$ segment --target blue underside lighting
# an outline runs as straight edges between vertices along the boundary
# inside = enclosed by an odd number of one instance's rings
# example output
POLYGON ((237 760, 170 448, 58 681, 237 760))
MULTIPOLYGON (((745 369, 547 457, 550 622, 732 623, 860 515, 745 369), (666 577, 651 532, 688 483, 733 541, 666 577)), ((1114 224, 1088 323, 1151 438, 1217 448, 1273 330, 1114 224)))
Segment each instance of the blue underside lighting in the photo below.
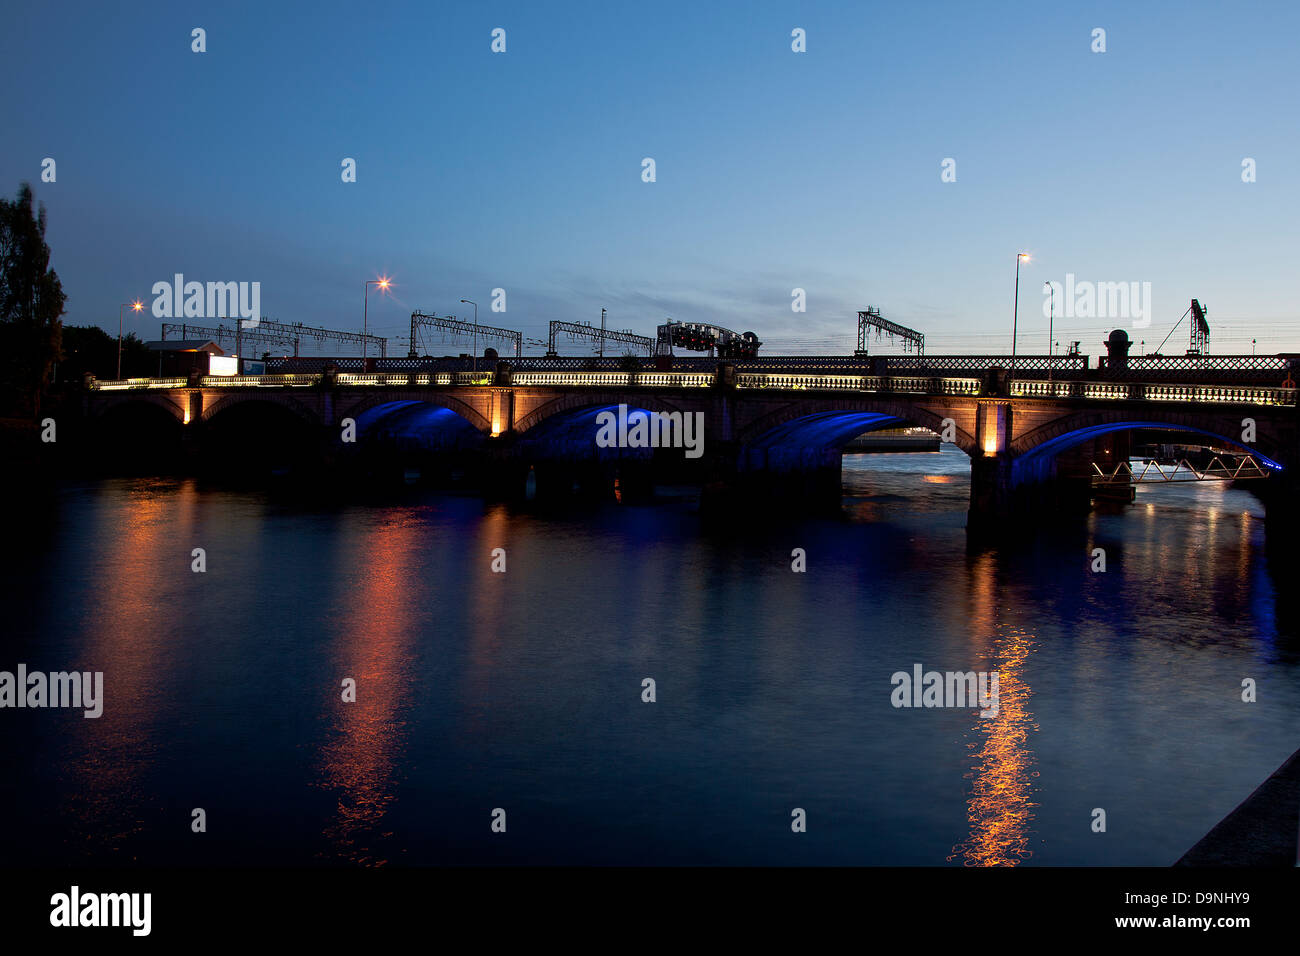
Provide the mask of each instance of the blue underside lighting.
POLYGON ((1261 454, 1255 449, 1221 435, 1200 429, 1160 422, 1135 421, 1112 423, 1086 427, 1064 434, 1039 445, 1015 459, 1013 467, 1017 470, 1019 477, 1032 480, 1049 477, 1054 457, 1072 447, 1090 439, 1115 432, 1143 428, 1185 432, 1214 439, 1215 444, 1239 449, 1252 455, 1267 468, 1282 472, 1283 466, 1261 454))
MULTIPOLYGON (((527 431, 521 439, 522 443, 532 446, 537 453, 570 457, 585 457, 594 455, 599 458, 628 457, 651 457, 654 448, 601 448, 595 444, 600 425, 597 420, 603 412, 618 416, 619 405, 589 406, 557 413, 527 431)), ((638 419, 647 418, 652 413, 643 407, 627 406, 626 417, 630 429, 638 419)))
POLYGON ((818 413, 802 417, 773 428, 747 444, 741 453, 741 467, 748 470, 771 468, 782 470, 789 468, 828 467, 837 465, 841 448, 854 438, 866 432, 904 424, 903 419, 879 413, 843 411, 818 413))
POLYGON ((799 418, 766 432, 750 443, 749 448, 764 449, 779 447, 798 448, 838 448, 863 433, 901 424, 903 419, 878 413, 858 412, 823 412, 799 418))
POLYGON ((360 438, 385 438, 429 448, 471 447, 483 441, 483 435, 468 421, 450 409, 424 402, 411 400, 386 403, 366 411, 357 416, 357 431, 360 438))

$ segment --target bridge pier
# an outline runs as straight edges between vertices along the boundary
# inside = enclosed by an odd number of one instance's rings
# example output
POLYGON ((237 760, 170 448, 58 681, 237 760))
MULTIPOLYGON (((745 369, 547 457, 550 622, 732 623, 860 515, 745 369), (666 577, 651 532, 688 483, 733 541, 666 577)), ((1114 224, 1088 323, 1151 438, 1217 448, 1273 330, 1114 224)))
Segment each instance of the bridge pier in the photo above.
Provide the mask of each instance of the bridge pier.
POLYGON ((1290 469, 1271 475, 1267 478, 1250 482, 1251 487, 1264 504, 1266 527, 1275 541, 1291 551, 1297 551, 1296 542, 1300 540, 1300 478, 1290 469))
POLYGON ((730 491, 741 498, 760 499, 777 499, 800 510, 831 510, 839 507, 842 497, 842 451, 837 447, 827 448, 782 447, 733 449, 729 458, 733 464, 726 482, 730 491))
POLYGON ((1090 479, 1083 475, 1058 475, 1054 466, 1043 469, 1027 467, 1009 454, 974 457, 971 463, 971 493, 967 527, 973 532, 984 533, 1041 523, 1045 520, 1076 517, 1087 514, 1091 507, 1093 490, 1090 479))
MULTIPOLYGON (((1132 446, 1132 432, 1122 431, 1084 441, 1061 452, 1054 459, 1054 480, 1060 483, 1078 485, 1077 495, 1085 495, 1089 498, 1130 503, 1135 500, 1135 487, 1130 477, 1120 473, 1116 482, 1092 488, 1091 479, 1096 464, 1107 474, 1114 473, 1117 468, 1129 460, 1132 446), (1062 471, 1072 477, 1056 478, 1062 471)), ((1086 499, 1081 506, 1086 509, 1089 503, 1086 499)))
POLYGON ((1011 502, 1012 472, 1012 461, 1006 454, 973 458, 971 462, 970 493, 970 504, 968 512, 968 528, 974 531, 992 531, 1009 521, 1013 512, 1011 502))

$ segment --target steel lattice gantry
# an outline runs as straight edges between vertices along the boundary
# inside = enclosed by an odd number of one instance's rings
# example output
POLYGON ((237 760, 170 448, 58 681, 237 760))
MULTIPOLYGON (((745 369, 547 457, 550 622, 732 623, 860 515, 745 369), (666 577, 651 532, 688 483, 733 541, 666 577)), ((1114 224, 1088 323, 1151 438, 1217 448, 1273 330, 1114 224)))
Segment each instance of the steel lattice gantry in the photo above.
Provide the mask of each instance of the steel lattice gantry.
POLYGON ((387 341, 384 337, 306 326, 300 323, 289 324, 263 318, 248 326, 242 324, 253 320, 239 320, 234 328, 228 328, 223 325, 211 326, 191 325, 187 323, 162 323, 161 338, 166 341, 169 334, 179 333, 182 340, 196 335, 209 338, 221 345, 228 338, 236 343, 240 350, 245 342, 251 345, 292 347, 294 356, 298 355, 301 341, 308 338, 320 344, 327 341, 358 345, 367 342, 379 345, 380 356, 386 356, 387 341))
POLYGON ((863 356, 868 354, 867 343, 869 330, 874 328, 878 336, 883 333, 892 340, 897 337, 902 339, 906 350, 911 351, 914 347, 918 354, 924 354, 925 335, 921 333, 883 318, 876 307, 869 307, 864 311, 858 311, 858 341, 856 355, 863 356))
POLYGON ((519 331, 483 325, 459 319, 454 316, 437 316, 413 311, 411 317, 409 357, 416 357, 418 353, 417 344, 417 336, 420 328, 430 328, 448 332, 492 340, 502 340, 512 343, 516 358, 522 354, 522 335, 519 331))
POLYGON ((653 355, 654 340, 649 337, 636 334, 629 330, 616 331, 604 329, 587 324, 555 320, 549 322, 548 356, 553 357, 557 355, 555 344, 557 334, 565 334, 574 339, 586 338, 598 343, 607 342, 629 345, 645 350, 646 356, 653 355))

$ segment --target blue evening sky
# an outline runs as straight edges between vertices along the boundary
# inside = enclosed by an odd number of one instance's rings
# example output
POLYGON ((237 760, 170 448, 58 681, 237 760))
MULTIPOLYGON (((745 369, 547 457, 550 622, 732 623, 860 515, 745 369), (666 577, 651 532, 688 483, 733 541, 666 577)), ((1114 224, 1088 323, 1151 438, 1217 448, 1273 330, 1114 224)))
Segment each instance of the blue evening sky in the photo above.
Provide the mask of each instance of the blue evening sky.
MULTIPOLYGON (((929 353, 1009 350, 1016 250, 1034 254, 1021 276, 1020 352, 1047 351, 1044 280, 1151 282, 1152 327, 1099 318, 1058 318, 1055 338, 1096 356, 1108 328, 1125 327, 1151 351, 1196 296, 1209 307, 1214 352, 1300 350, 1295 284, 1300 186, 1300 85, 1296 81, 1300 4, 1286 3, 547 3, 261 3, 9 4, 0 36, 0 189, 10 197, 25 179, 48 209, 53 260, 69 296, 65 323, 116 326, 118 306, 178 272, 195 281, 261 281, 263 313, 280 320, 359 330, 364 280, 388 273, 398 283, 391 298, 371 293, 371 328, 404 336, 411 309, 469 315, 460 298, 477 299, 480 321, 544 338, 548 319, 610 322, 649 335, 666 316, 756 331, 770 352, 850 352, 857 309, 876 304, 887 318, 927 333, 929 353), (342 158, 356 158, 358 182, 340 182, 342 158), (494 287, 506 289, 507 313, 488 311, 494 287), (191 53, 192 28, 206 29, 207 53, 191 53), (43 158, 57 160, 57 182, 40 182, 43 158), (494 27, 506 29, 507 53, 490 52, 494 27), (1243 158, 1256 159, 1258 182, 1242 183, 1243 158), (791 52, 793 28, 807 31, 807 53, 791 52), (1107 53, 1091 52, 1093 28, 1105 28, 1107 53), (656 160, 657 182, 642 182, 642 157, 656 160), (940 182, 944 158, 956 159, 956 183, 940 182), (807 312, 791 311, 792 289, 806 289, 807 312)), ((157 318, 129 319, 143 338, 157 338, 157 318)), ((1187 347, 1181 328, 1165 353, 1187 347)))

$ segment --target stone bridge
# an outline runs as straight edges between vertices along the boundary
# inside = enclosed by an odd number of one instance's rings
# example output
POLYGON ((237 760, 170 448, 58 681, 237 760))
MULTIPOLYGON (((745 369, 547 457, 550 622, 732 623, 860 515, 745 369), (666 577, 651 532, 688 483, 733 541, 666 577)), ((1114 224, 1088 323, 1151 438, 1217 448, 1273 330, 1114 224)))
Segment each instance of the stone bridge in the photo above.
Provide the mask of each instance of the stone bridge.
POLYGON ((1058 380, 1016 379, 995 366, 982 376, 853 374, 846 371, 744 370, 723 362, 711 371, 525 371, 500 362, 492 371, 337 373, 158 379, 90 383, 82 398, 82 417, 88 432, 158 428, 196 446, 223 435, 227 454, 240 454, 246 440, 260 434, 263 449, 313 448, 321 454, 313 468, 348 461, 370 450, 395 461, 410 455, 468 456, 488 463, 498 482, 513 487, 530 471, 550 475, 579 471, 629 475, 661 471, 672 478, 787 493, 817 488, 838 495, 841 447, 870 430, 908 425, 929 427, 972 459, 971 516, 1000 520, 1016 512, 1059 506, 1063 494, 1086 501, 1089 492, 1078 483, 1089 463, 1127 459, 1127 437, 1135 428, 1189 432, 1188 442, 1249 451, 1280 477, 1300 468, 1295 389, 1281 384, 1105 381, 1079 376, 1058 380), (703 455, 689 460, 680 449, 603 447, 597 441, 599 414, 623 406, 634 414, 695 415, 703 426, 703 455))

